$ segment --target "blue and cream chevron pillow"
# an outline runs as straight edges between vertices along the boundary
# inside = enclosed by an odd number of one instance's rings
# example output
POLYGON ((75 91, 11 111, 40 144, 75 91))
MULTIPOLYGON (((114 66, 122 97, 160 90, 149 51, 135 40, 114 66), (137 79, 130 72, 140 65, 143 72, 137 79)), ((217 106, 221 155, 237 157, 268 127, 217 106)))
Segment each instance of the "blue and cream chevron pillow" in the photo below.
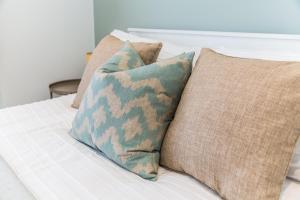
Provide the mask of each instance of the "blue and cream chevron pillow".
POLYGON ((159 163, 160 149, 163 138, 167 128, 174 115, 176 109, 183 89, 191 73, 194 53, 186 53, 176 57, 153 64, 136 68, 136 64, 142 60, 132 47, 131 53, 123 55, 119 52, 106 64, 101 68, 96 71, 74 120, 71 135, 80 141, 104 153, 107 157, 128 170, 146 179, 156 180, 159 163), (122 65, 122 69, 126 68, 131 69, 126 71, 118 71, 120 65, 122 65), (126 64, 121 64, 125 60, 126 64))
MULTIPOLYGON (((98 66, 100 67, 95 71, 98 75, 102 73, 116 72, 118 71, 127 70, 142 66, 145 64, 137 52, 129 41, 128 41, 124 43, 124 47, 122 48, 111 58, 102 66, 98 66)), ((88 121, 83 121, 84 125, 75 121, 74 120, 71 134, 72 136, 82 142, 92 147, 96 148, 92 141, 91 130, 92 126, 90 126, 88 121), (81 134, 76 134, 79 133, 81 134)), ((81 108, 81 112, 78 112, 76 119, 81 116, 79 114, 84 112, 81 108)), ((98 118, 94 115, 93 120, 97 121, 98 118)), ((86 103, 86 101, 82 101, 82 105, 86 103)), ((85 94, 89 95, 90 93, 86 92, 85 94)), ((88 90, 90 86, 91 88, 91 83, 87 89, 88 90)))

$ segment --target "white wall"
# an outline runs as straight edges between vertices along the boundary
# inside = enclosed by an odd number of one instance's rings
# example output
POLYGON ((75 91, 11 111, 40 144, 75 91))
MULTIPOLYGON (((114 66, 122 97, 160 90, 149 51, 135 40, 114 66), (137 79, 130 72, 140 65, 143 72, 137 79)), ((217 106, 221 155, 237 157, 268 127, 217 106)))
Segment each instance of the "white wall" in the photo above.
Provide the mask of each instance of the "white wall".
POLYGON ((52 82, 65 79, 80 78, 85 66, 84 56, 87 51, 91 51, 94 47, 94 29, 93 0, 0 0, 0 107, 5 107, 32 102, 49 98, 48 85, 52 82))

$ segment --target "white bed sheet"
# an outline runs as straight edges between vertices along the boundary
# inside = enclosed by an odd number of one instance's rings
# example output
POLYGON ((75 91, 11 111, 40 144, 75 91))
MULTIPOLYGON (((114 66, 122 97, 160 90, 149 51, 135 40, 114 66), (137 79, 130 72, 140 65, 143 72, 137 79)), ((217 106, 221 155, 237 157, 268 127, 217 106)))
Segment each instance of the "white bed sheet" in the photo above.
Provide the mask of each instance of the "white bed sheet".
MULTIPOLYGON (((160 168, 158 181, 154 182, 145 180, 121 168, 97 153, 86 146, 76 141, 68 135, 71 125, 72 119, 77 111, 69 106, 74 98, 73 94, 59 98, 21 106, 0 110, 0 154, 14 172, 19 179, 34 196, 37 199, 46 200, 67 199, 78 200, 76 199, 92 200, 96 199, 107 200, 150 200, 154 199, 161 200, 219 200, 220 198, 212 191, 191 177, 160 168)), ((293 200, 300 199, 300 184, 290 180, 285 183, 283 190, 281 200, 293 200)))
POLYGON ((4 160, 0 157, 0 200, 33 200, 35 199, 32 195, 24 186, 16 176, 4 160))

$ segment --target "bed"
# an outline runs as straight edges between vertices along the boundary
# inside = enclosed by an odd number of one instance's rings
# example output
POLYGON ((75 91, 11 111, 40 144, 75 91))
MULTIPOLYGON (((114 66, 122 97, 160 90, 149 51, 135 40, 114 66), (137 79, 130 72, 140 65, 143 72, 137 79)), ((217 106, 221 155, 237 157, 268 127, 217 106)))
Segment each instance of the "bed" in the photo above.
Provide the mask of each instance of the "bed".
MULTIPOLYGON (((76 141, 68 135, 72 120, 77 110, 70 107, 74 96, 70 95, 50 100, 48 100, 27 105, 0 110, 0 152, 3 159, 0 161, 1 173, 9 178, 1 178, 1 194, 3 199, 10 196, 22 199, 107 199, 128 199, 132 200, 137 199, 173 199, 190 200, 194 199, 213 200, 221 199, 212 191, 191 177, 161 168, 159 170, 159 178, 157 182, 153 182, 145 180, 119 167, 83 144, 76 141), (13 188, 6 188, 8 180, 13 188), (12 196, 18 194, 18 196, 12 196)), ((300 184, 287 179, 283 188, 281 200, 288 200, 298 199, 300 195, 300 184)))
MULTIPOLYGON (((70 137, 68 133, 77 110, 70 107, 75 95, 69 95, 58 98, 0 110, 0 199, 39 199, 43 200, 62 199, 79 199, 92 200, 97 199, 110 200, 125 199, 123 200, 157 199, 162 200, 166 199, 183 200, 219 200, 218 195, 201 183, 189 176, 171 171, 161 167, 159 171, 158 181, 154 182, 145 180, 123 169, 90 148, 70 137)), ((154 39, 169 39, 171 43, 175 41, 195 46, 201 44, 211 48, 224 46, 230 41, 235 41, 228 46, 239 48, 239 44, 244 44, 250 50, 255 42, 262 40, 266 35, 248 35, 220 34, 204 32, 186 32, 137 29, 130 29, 131 32, 141 36, 148 36, 154 39), (210 38, 204 43, 203 38, 210 38)), ((300 39, 296 36, 270 36, 264 40, 265 50, 259 55, 274 58, 282 52, 282 47, 290 51, 281 54, 281 58, 295 60, 297 55, 299 60, 300 46, 294 42, 300 43, 300 39), (272 49, 272 53, 265 53, 267 49, 272 49)), ((295 200, 300 198, 300 183, 287 179, 284 184, 281 195, 281 200, 295 200)))

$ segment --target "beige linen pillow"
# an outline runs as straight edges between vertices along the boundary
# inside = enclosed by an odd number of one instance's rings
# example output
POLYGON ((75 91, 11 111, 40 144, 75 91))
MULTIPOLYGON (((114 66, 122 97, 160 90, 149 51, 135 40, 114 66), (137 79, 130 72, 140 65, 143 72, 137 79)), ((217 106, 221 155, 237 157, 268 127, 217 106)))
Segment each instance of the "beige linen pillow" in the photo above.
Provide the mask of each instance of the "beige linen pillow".
MULTIPOLYGON (((86 89, 89 84, 92 77, 96 69, 102 65, 110 58, 119 50, 124 46, 124 42, 117 38, 111 35, 108 35, 102 39, 95 49, 93 53, 89 62, 86 67, 79 86, 77 94, 72 105, 75 108, 79 108, 82 98, 86 89)), ((141 42, 137 43, 132 43, 133 46, 139 54, 146 65, 150 64, 155 62, 162 47, 162 43, 144 43, 141 42)))
POLYGON ((162 146, 161 165, 175 170, 188 173, 214 190, 222 197, 229 200, 275 200, 279 199, 281 188, 287 172, 300 131, 300 63, 292 62, 280 62, 237 58, 225 56, 208 49, 204 49, 190 78, 183 94, 174 119, 167 132, 162 146))

